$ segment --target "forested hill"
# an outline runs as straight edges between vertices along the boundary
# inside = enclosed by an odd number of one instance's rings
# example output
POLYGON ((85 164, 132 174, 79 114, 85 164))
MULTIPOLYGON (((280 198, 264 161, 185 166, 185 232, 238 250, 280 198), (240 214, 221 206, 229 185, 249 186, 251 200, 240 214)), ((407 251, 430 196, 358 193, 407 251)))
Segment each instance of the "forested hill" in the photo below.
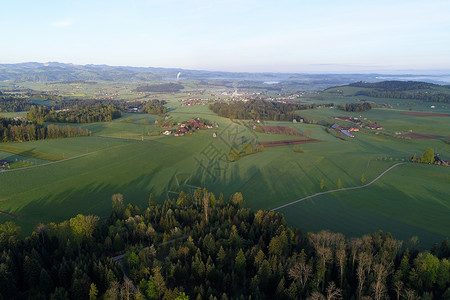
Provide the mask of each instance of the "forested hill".
POLYGON ((43 82, 70 82, 99 80, 100 81, 137 81, 160 80, 161 76, 153 73, 149 70, 134 70, 123 67, 114 67, 103 65, 84 65, 86 66, 58 63, 24 63, 20 64, 0 64, 0 81, 20 81, 43 82))
POLYGON ((431 83, 426 82, 414 81, 385 81, 381 82, 370 83, 366 82, 355 82, 348 85, 354 87, 369 88, 373 88, 378 90, 393 91, 407 91, 414 90, 429 89, 435 87, 439 87, 439 85, 431 83))
POLYGON ((420 252, 413 241, 404 246, 389 234, 380 232, 347 240, 343 234, 326 231, 305 234, 299 228, 290 228, 281 214, 262 210, 255 212, 245 207, 241 193, 235 193, 227 202, 204 189, 197 189, 192 195, 181 192, 178 198, 156 206, 151 195, 148 206, 139 208, 130 204, 126 206, 121 194, 112 195, 112 211, 109 217, 102 220, 96 216, 79 215, 61 223, 40 224, 30 236, 21 239, 18 228, 12 221, 0 225, 0 299, 390 299, 450 299, 450 245, 448 239, 434 246, 430 251, 420 252), (123 254, 121 265, 111 258, 123 254), (123 272, 129 277, 124 281, 123 272))
POLYGON ((341 92, 340 88, 350 87, 354 89, 347 91, 346 96, 362 96, 378 98, 407 99, 428 102, 450 103, 450 85, 440 85, 426 82, 414 81, 386 81, 373 83, 363 82, 362 81, 339 87, 330 88, 325 91, 332 92, 341 92))

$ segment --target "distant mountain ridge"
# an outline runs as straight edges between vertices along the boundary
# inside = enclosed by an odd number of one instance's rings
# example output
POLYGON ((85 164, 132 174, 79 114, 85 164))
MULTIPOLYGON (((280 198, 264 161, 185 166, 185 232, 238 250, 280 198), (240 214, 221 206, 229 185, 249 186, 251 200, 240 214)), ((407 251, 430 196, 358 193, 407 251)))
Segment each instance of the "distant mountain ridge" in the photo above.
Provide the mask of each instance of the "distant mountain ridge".
MULTIPOLYGON (((203 70, 189 70, 178 68, 142 67, 98 65, 90 64, 82 65, 54 62, 43 63, 35 62, 27 62, 14 64, 0 64, 0 81, 27 82, 55 82, 78 81, 121 81, 125 82, 136 81, 176 81, 178 72, 181 72, 180 80, 198 80, 231 81, 250 81, 271 84, 282 82, 289 82, 296 83, 301 86, 318 85, 322 88, 339 85, 343 85, 361 81, 366 82, 378 82, 386 80, 386 75, 374 74, 319 74, 297 73, 280 73, 266 72, 262 73, 240 72, 207 71, 203 70)), ((437 76, 433 75, 421 75, 421 81, 436 83, 450 82, 450 75, 437 76)), ((395 80, 414 80, 418 75, 388 75, 395 80)))

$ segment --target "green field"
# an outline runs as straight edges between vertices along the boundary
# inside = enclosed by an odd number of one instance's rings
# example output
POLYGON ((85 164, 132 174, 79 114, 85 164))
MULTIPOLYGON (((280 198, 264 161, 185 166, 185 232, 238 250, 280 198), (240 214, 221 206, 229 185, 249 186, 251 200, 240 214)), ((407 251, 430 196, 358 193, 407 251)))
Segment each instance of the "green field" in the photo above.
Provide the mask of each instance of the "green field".
MULTIPOLYGON (((39 222, 61 221, 80 213, 107 216, 111 208, 111 194, 122 193, 126 202, 146 206, 150 192, 160 201, 174 196, 182 189, 187 190, 191 187, 206 187, 217 194, 223 192, 226 197, 237 191, 243 192, 246 204, 253 209, 270 209, 321 191, 319 182, 324 181, 325 190, 337 189, 339 179, 344 187, 360 186, 362 173, 368 182, 395 163, 403 161, 414 154, 421 155, 425 148, 431 147, 445 159, 450 159, 450 147, 443 138, 423 140, 409 140, 392 137, 396 132, 410 132, 449 136, 450 132, 448 117, 417 117, 401 115, 409 109, 375 109, 360 113, 352 113, 328 108, 300 111, 301 116, 331 122, 331 116, 362 116, 381 124, 389 135, 379 134, 366 130, 356 134, 356 138, 345 141, 338 139, 326 132, 324 126, 287 122, 265 122, 266 125, 289 126, 324 142, 300 145, 304 153, 294 152, 292 146, 267 148, 262 152, 243 157, 234 163, 227 160, 230 150, 252 140, 269 141, 297 138, 298 137, 259 133, 240 124, 213 114, 206 105, 181 106, 179 100, 194 96, 183 93, 160 98, 169 101, 170 117, 178 122, 197 116, 218 123, 219 127, 180 137, 157 135, 161 129, 155 123, 157 116, 141 114, 124 114, 122 118, 106 123, 79 124, 92 132, 92 136, 87 137, 4 144, 0 145, 0 158, 18 155, 18 159, 34 159, 36 164, 86 154, 82 157, 34 168, 0 173, 0 209, 19 215, 17 222, 29 231, 39 222)), ((392 232, 395 238, 406 239, 417 234, 425 248, 450 236, 450 168, 441 166, 410 164, 397 167, 369 187, 360 190, 338 192, 310 199, 281 210, 291 225, 299 226, 305 231, 327 229, 355 236, 380 230, 392 232)), ((0 215, 0 222, 12 218, 5 215, 0 215)), ((448 112, 448 105, 440 110, 448 112)))

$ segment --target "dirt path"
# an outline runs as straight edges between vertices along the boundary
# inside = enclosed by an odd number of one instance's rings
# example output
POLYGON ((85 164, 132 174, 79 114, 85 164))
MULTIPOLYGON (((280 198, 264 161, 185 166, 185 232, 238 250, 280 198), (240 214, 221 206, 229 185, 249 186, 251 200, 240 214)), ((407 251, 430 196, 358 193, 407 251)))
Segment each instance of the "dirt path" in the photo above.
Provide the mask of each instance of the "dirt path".
POLYGON ((367 187, 371 185, 377 181, 388 172, 394 168, 400 165, 407 164, 407 162, 402 162, 404 163, 398 163, 390 167, 380 174, 380 175, 370 182, 364 185, 353 187, 344 188, 321 192, 302 198, 288 203, 272 209, 269 211, 275 211, 286 207, 305 200, 318 196, 330 193, 347 190, 352 190, 359 189, 367 187))

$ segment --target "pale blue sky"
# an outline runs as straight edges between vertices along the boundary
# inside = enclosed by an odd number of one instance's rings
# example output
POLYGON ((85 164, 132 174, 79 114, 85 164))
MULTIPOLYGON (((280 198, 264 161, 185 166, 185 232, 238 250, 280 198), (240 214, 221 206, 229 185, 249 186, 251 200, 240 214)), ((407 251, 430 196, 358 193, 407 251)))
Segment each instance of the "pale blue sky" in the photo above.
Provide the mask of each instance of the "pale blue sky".
POLYGON ((32 61, 44 62, 53 61, 81 64, 99 64, 164 67, 233 71, 312 72, 353 72, 411 70, 426 72, 433 70, 450 71, 450 1, 381 0, 373 1, 328 0, 267 1, 245 0, 177 0, 131 1, 61 0, 55 1, 15 0, 1 2, 0 27, 0 63, 12 63, 32 61))

